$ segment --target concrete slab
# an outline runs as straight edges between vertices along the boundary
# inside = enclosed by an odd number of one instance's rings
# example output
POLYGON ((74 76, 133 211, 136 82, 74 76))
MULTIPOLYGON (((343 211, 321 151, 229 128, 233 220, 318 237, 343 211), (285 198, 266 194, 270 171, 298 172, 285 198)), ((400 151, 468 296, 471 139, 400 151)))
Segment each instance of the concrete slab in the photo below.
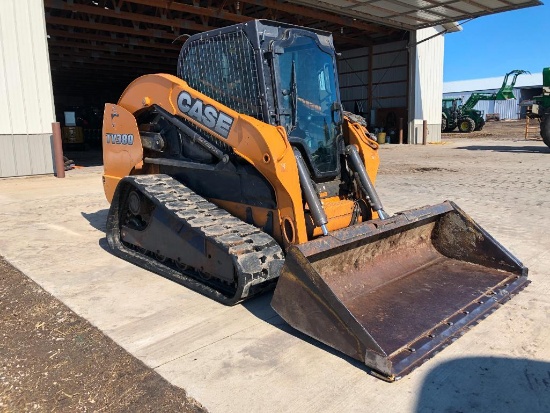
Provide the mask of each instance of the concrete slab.
POLYGON ((381 150, 382 164, 377 186, 389 213, 452 199, 530 267, 531 286, 438 355, 397 383, 388 384, 366 374, 359 364, 290 329, 269 307, 270 293, 236 307, 226 307, 109 254, 104 232, 108 205, 102 192, 100 167, 69 171, 65 180, 48 176, 0 180, 0 254, 47 290, 171 382, 182 387, 212 412, 309 412, 372 411, 413 412, 470 411, 498 412, 550 411, 550 271, 547 264, 550 257, 550 213, 550 171, 548 160, 550 150, 538 142, 459 140, 444 145, 412 146, 385 145, 381 150))

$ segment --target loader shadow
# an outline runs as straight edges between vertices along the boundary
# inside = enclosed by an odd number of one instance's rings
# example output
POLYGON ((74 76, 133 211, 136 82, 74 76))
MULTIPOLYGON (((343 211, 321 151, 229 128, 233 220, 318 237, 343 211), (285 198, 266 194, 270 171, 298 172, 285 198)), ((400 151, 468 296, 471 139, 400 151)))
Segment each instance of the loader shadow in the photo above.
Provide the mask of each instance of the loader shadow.
POLYGON ((107 252, 111 255, 114 255, 109 245, 106 237, 102 237, 104 238, 99 239, 98 244, 103 250, 107 252))
MULTIPOLYGON (((108 209, 103 209, 92 213, 81 212, 82 217, 86 219, 91 227, 105 234, 106 230, 106 222, 108 213, 108 209)), ((112 254, 112 251, 108 244, 107 238, 104 236, 98 240, 98 245, 104 250, 112 254)))
POLYGON ((501 152, 510 153, 550 153, 550 148, 545 145, 541 142, 541 146, 508 146, 502 145, 490 146, 474 145, 454 148, 460 150, 483 151, 501 152))
POLYGON ((550 411, 550 363, 525 359, 517 359, 494 357, 469 357, 450 361, 439 365, 429 372, 422 385, 415 412, 417 413, 462 412, 529 413, 550 411))
POLYGON ((108 213, 108 209, 103 209, 96 212, 91 213, 81 212, 82 217, 85 218, 92 227, 100 231, 105 232, 106 230, 106 222, 108 213))
POLYGON ((273 297, 273 291, 270 291, 248 300, 240 304, 252 314, 261 320, 290 335, 295 337, 330 354, 340 358, 344 360, 355 367, 363 370, 369 374, 372 374, 372 370, 361 362, 348 356, 333 348, 295 329, 283 320, 273 309, 270 304, 273 297))

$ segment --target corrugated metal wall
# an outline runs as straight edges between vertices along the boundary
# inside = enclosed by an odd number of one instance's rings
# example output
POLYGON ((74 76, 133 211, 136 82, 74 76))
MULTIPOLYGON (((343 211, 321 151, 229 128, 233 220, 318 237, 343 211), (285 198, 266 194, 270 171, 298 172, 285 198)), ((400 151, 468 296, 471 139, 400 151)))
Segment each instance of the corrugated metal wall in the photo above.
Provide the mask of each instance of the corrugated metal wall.
POLYGON ((343 52, 342 55, 338 60, 339 83, 342 103, 346 111, 354 111, 354 105, 356 101, 363 105, 366 110, 367 106, 368 84, 368 62, 369 48, 360 48, 343 52))
MULTIPOLYGON (((443 84, 443 64, 444 36, 431 37, 438 34, 440 29, 430 28, 412 32, 410 41, 401 41, 343 52, 338 64, 341 98, 346 110, 355 111, 356 102, 360 104, 364 112, 368 112, 370 98, 373 110, 386 114, 388 108, 401 108, 403 111, 396 111, 399 117, 408 118, 408 128, 409 142, 418 143, 418 132, 420 127, 420 142, 422 138, 422 121, 427 119, 429 132, 428 141, 433 142, 441 141, 441 99, 443 84), (369 98, 369 76, 372 72, 372 92, 369 98), (369 62, 373 63, 369 70, 369 62)), ((383 125, 384 117, 366 113, 369 121, 377 126, 383 125)))
MULTIPOLYGON (((408 54, 405 41, 372 46, 372 108, 407 108, 407 72, 408 54)), ((346 110, 353 111, 357 101, 366 111, 368 106, 369 80, 369 48, 360 48, 343 52, 338 61, 339 78, 342 102, 346 110)))
POLYGON ((52 89, 43 4, 43 0, 0 0, 0 177, 52 173, 53 169, 51 142, 51 123, 55 120, 52 89))
MULTIPOLYGON (((521 89, 517 88, 513 88, 513 94, 517 98, 504 101, 479 101, 473 109, 484 111, 484 114, 491 113, 498 113, 501 119, 519 119, 521 110, 519 104, 521 100, 521 89)), ((462 98, 465 103, 474 92, 454 92, 452 93, 447 93, 443 94, 443 98, 462 98)), ((489 90, 477 91, 477 93, 496 93, 499 89, 491 89, 489 90)))

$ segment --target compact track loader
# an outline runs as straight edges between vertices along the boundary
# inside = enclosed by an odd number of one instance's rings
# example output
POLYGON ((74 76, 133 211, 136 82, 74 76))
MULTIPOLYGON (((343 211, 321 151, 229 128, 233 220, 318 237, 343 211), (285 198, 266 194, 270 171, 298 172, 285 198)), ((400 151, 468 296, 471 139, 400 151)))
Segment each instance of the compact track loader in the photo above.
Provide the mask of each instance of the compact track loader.
POLYGON ((379 160, 377 143, 369 137, 367 129, 344 115, 340 101, 334 50, 331 34, 263 20, 258 20, 192 36, 183 45, 178 62, 178 77, 159 73, 140 77, 128 86, 117 104, 105 105, 103 136, 104 158, 104 190, 111 204, 107 225, 107 240, 116 255, 177 282, 230 306, 276 286, 272 306, 291 326, 362 362, 383 378, 394 381, 424 361, 527 284, 527 268, 451 202, 390 215, 384 209, 374 187, 379 160))

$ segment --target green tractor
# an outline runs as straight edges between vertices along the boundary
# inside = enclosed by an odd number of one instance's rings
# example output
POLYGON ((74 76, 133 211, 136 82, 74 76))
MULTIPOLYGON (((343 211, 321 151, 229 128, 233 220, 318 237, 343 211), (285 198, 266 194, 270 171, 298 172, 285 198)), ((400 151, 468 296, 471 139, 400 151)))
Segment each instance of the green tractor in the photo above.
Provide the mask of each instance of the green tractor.
POLYGON ((449 132, 454 130, 458 127, 459 131, 467 133, 477 130, 481 130, 485 123, 483 116, 483 112, 479 110, 469 109, 470 110, 465 109, 462 98, 444 98, 442 108, 442 117, 441 132, 449 132))
POLYGON ((441 132, 448 132, 452 131, 458 127, 459 132, 466 133, 481 130, 485 123, 483 116, 483 111, 473 109, 479 101, 486 100, 502 100, 515 99, 513 91, 518 75, 529 73, 523 70, 513 70, 505 75, 501 88, 495 93, 473 93, 463 105, 461 98, 444 98, 442 102, 442 117, 441 132), (510 76, 513 76, 509 85, 508 82, 510 76))
POLYGON ((540 134, 545 144, 550 147, 550 67, 543 69, 543 89, 542 95, 533 97, 535 104, 532 105, 532 114, 538 116, 540 119, 540 134))

